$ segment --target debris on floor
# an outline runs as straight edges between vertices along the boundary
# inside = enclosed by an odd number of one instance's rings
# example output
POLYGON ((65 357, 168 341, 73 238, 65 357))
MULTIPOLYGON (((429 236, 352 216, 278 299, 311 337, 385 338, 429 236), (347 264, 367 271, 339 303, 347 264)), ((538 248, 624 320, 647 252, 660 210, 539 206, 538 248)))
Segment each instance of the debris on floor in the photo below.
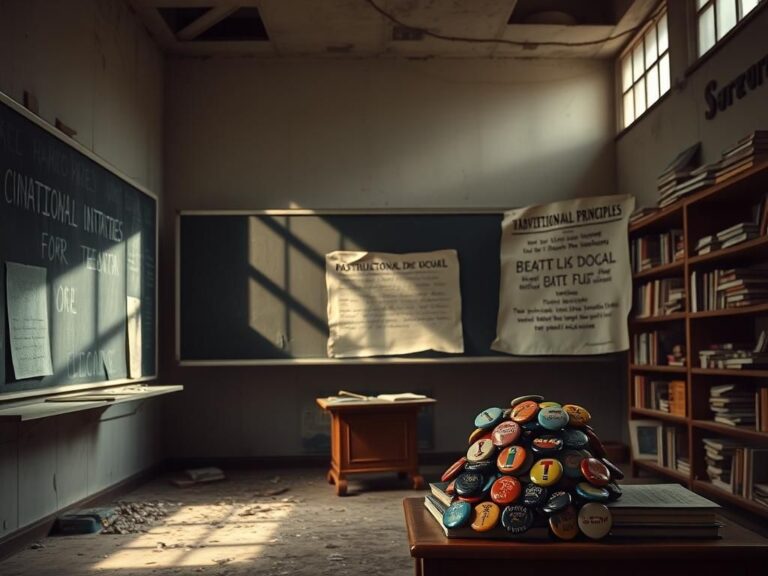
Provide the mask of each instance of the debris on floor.
POLYGON ((183 477, 171 479, 171 482, 178 487, 183 488, 198 484, 218 481, 223 480, 226 478, 222 470, 217 467, 203 467, 205 468, 189 469, 185 470, 183 477))

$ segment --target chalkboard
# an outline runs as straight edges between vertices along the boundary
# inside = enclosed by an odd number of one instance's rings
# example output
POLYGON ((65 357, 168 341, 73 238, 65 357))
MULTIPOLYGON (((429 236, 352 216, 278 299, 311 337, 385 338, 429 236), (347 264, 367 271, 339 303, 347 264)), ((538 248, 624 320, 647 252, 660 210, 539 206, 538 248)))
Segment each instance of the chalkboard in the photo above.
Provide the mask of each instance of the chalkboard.
MULTIPOLYGON (((272 211, 257 213, 209 213, 181 212, 177 222, 177 358, 182 364, 327 361, 327 294, 325 280, 325 254, 338 249, 401 253, 456 249, 459 257, 464 351, 461 357, 504 357, 489 348, 496 334, 500 269, 499 254, 503 210, 472 213, 447 212, 431 213, 372 213, 362 214, 295 211, 272 211)), ((424 352, 406 358, 456 358, 443 353, 424 352)))
POLYGON ((106 382, 149 379, 156 374, 156 199, 145 190, 121 176, 102 161, 5 97, 0 94, 0 184, 4 192, 0 201, 0 350, 0 398, 57 389, 84 388, 106 382), (46 318, 37 324, 47 328, 52 374, 18 378, 11 345, 20 346, 22 333, 13 334, 21 316, 19 298, 13 294, 19 271, 31 271, 45 280, 40 292, 45 295, 46 318), (130 297, 140 302, 140 325, 131 323, 134 333, 129 350, 127 310, 130 297), (134 372, 129 374, 129 352, 134 351, 134 372))

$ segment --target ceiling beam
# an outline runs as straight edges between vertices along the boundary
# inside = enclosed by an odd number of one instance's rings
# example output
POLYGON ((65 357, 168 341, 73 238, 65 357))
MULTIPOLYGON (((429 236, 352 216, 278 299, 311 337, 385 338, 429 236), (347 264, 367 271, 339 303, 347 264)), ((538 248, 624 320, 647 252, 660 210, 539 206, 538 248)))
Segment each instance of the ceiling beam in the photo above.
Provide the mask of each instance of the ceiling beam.
POLYGON ((241 7, 235 3, 227 3, 212 8, 206 12, 204 14, 176 33, 177 39, 181 41, 188 41, 193 40, 198 36, 229 16, 241 7))

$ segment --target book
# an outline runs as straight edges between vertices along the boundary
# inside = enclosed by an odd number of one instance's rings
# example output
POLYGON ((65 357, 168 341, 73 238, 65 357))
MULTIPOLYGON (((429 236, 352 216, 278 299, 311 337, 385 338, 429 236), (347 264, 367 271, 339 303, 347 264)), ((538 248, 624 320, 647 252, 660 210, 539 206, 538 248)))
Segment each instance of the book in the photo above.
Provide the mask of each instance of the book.
POLYGON ((429 484, 430 490, 433 496, 436 498, 446 506, 450 506, 454 498, 449 494, 446 493, 446 489, 450 482, 436 482, 429 484))
POLYGON ((401 393, 394 393, 380 394, 375 397, 378 399, 387 401, 396 402, 428 399, 425 395, 408 392, 401 393))

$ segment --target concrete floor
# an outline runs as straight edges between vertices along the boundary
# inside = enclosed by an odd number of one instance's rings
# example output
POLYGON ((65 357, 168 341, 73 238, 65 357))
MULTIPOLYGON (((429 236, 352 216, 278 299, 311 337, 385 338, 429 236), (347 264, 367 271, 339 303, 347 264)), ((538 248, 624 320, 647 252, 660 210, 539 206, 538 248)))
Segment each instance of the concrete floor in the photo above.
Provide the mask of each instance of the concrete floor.
MULTIPOLYGON (((226 471, 227 480, 181 489, 171 484, 169 475, 159 477, 121 498, 127 502, 164 502, 169 513, 145 533, 117 535, 51 536, 0 563, 0 576, 144 576, 169 574, 222 576, 237 575, 329 575, 404 576, 413 574, 414 565, 409 555, 401 499, 425 493, 408 489, 407 481, 400 481, 393 475, 351 477, 348 496, 339 498, 325 479, 325 468, 257 471, 226 471)), ((750 521, 742 516, 726 513, 731 519, 767 535, 768 523, 750 521)), ((427 481, 436 481, 443 468, 421 467, 427 481)), ((641 478, 642 482, 659 481, 652 478, 641 478)))
POLYGON ((399 481, 394 474, 350 480, 348 497, 339 498, 325 480, 325 469, 303 470, 227 471, 227 480, 182 489, 172 485, 168 476, 159 477, 125 496, 121 501, 136 502, 165 502, 170 513, 143 534, 109 535, 51 536, 0 563, 0 573, 4 576, 51 576, 74 575, 143 576, 168 574, 243 575, 380 575, 404 576, 413 574, 414 566, 409 555, 401 501, 404 497, 424 494, 408 489, 408 481, 399 481))

